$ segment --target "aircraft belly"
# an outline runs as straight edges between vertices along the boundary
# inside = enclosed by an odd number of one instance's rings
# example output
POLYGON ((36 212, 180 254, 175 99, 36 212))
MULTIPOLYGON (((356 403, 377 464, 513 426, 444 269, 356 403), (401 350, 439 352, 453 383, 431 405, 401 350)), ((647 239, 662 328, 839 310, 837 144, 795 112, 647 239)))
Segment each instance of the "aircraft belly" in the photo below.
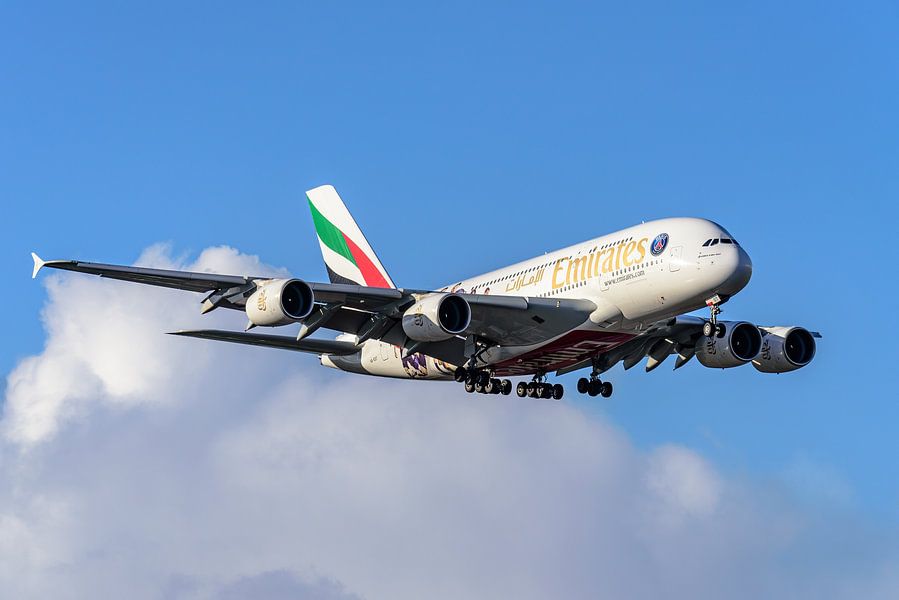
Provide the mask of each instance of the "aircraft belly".
POLYGON ((550 372, 572 365, 583 360, 591 355, 606 352, 635 337, 632 333, 593 330, 575 330, 536 348, 526 349, 506 348, 504 354, 497 355, 497 360, 494 364, 496 376, 510 376, 531 374, 537 371, 550 372))
POLYGON ((361 354, 361 366, 368 374, 389 377, 408 379, 451 379, 456 367, 447 363, 421 353, 410 353, 404 357, 401 350, 398 346, 377 341, 370 341, 364 345, 361 354))

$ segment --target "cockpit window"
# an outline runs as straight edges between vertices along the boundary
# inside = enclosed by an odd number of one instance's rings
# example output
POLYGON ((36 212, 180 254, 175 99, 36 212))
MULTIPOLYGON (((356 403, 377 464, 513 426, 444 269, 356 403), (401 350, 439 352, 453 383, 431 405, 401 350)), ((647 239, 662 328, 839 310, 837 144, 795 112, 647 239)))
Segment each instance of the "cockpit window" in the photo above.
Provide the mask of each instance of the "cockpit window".
POLYGON ((732 240, 727 238, 722 238, 721 241, 721 243, 726 244, 732 244, 732 240))
POLYGON ((708 240, 706 240, 702 246, 705 247, 709 246, 711 244, 712 240, 710 239, 708 240))
POLYGON ((712 240, 710 245, 713 246, 718 244, 719 243, 719 239, 715 239, 713 240, 712 240))

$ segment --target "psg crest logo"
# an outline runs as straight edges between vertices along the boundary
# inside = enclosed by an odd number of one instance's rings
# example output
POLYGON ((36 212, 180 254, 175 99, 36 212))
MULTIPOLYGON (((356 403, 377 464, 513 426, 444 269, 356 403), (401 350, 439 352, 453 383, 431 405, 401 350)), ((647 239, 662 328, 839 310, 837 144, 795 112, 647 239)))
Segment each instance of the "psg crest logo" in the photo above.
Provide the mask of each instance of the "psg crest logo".
POLYGON ((662 233, 655 237, 652 243, 650 248, 652 255, 657 256, 661 254, 667 246, 669 238, 669 235, 666 233, 662 233))

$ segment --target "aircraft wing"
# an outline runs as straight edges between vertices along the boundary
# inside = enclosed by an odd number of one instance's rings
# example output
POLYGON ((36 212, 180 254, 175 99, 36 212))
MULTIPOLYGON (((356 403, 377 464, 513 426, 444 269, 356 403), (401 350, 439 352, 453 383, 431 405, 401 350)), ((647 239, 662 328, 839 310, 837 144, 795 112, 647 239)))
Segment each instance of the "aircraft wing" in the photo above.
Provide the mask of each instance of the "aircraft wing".
MULTIPOLYGON (((71 260, 57 260, 45 261, 32 252, 34 263, 33 278, 44 267, 96 275, 107 278, 196 292, 224 293, 230 291, 245 292, 221 304, 222 307, 243 310, 243 302, 255 289, 255 281, 268 280, 272 277, 227 275, 96 263, 71 260)), ((404 298, 403 294, 395 289, 367 287, 358 285, 310 283, 317 301, 328 302, 339 302, 345 305, 363 308, 375 307, 404 298)))
MULTIPOLYGON (((508 346, 535 344, 553 338, 584 323, 598 307, 592 301, 580 299, 557 299, 495 295, 461 294, 471 306, 472 320, 466 332, 493 344, 508 346)), ((408 346, 409 342, 401 326, 402 313, 415 303, 417 297, 430 291, 374 287, 342 283, 310 283, 318 307, 309 318, 321 316, 314 328, 321 327, 359 336, 361 342, 367 339, 378 339, 400 346, 408 346)), ((97 275, 102 277, 209 294, 203 302, 202 313, 219 307, 243 310, 247 299, 256 289, 257 281, 268 281, 270 277, 227 275, 116 265, 69 260, 44 261, 33 253, 34 266, 33 277, 44 267, 97 275)), ((464 338, 452 338, 444 342, 420 344, 417 351, 460 365, 465 356, 464 338)), ((247 337, 240 343, 251 343, 247 337)))
MULTIPOLYGON (((654 370, 671 355, 677 355, 675 370, 685 364, 693 357, 696 342, 701 335, 704 319, 692 316, 680 316, 652 324, 641 334, 601 355, 598 361, 598 371, 603 373, 622 360, 624 368, 629 369, 639 363, 643 358, 647 358, 646 367, 647 372, 654 370)), ((592 360, 588 359, 559 370, 557 374, 562 375, 591 365, 592 360)))
POLYGON ((312 339, 297 340, 294 336, 285 336, 218 330, 182 330, 170 333, 174 335, 207 339, 275 348, 318 354, 349 355, 359 351, 359 347, 351 342, 334 340, 312 339))
POLYGON ((201 292, 249 284, 250 278, 238 276, 157 269, 86 262, 71 260, 58 260, 44 261, 34 253, 31 254, 34 261, 33 279, 41 268, 45 267, 91 274, 103 277, 178 289, 201 292))

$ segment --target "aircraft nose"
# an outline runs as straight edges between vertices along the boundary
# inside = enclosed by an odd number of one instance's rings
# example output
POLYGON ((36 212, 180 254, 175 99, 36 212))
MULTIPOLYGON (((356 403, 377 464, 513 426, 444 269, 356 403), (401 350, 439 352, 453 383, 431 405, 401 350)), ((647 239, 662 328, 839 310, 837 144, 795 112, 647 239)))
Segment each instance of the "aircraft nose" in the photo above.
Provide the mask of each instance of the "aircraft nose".
POLYGON ((727 267, 730 273, 722 287, 722 291, 727 294, 731 295, 735 294, 741 290, 749 283, 752 273, 752 262, 748 254, 743 248, 738 246, 730 261, 727 261, 727 267))

